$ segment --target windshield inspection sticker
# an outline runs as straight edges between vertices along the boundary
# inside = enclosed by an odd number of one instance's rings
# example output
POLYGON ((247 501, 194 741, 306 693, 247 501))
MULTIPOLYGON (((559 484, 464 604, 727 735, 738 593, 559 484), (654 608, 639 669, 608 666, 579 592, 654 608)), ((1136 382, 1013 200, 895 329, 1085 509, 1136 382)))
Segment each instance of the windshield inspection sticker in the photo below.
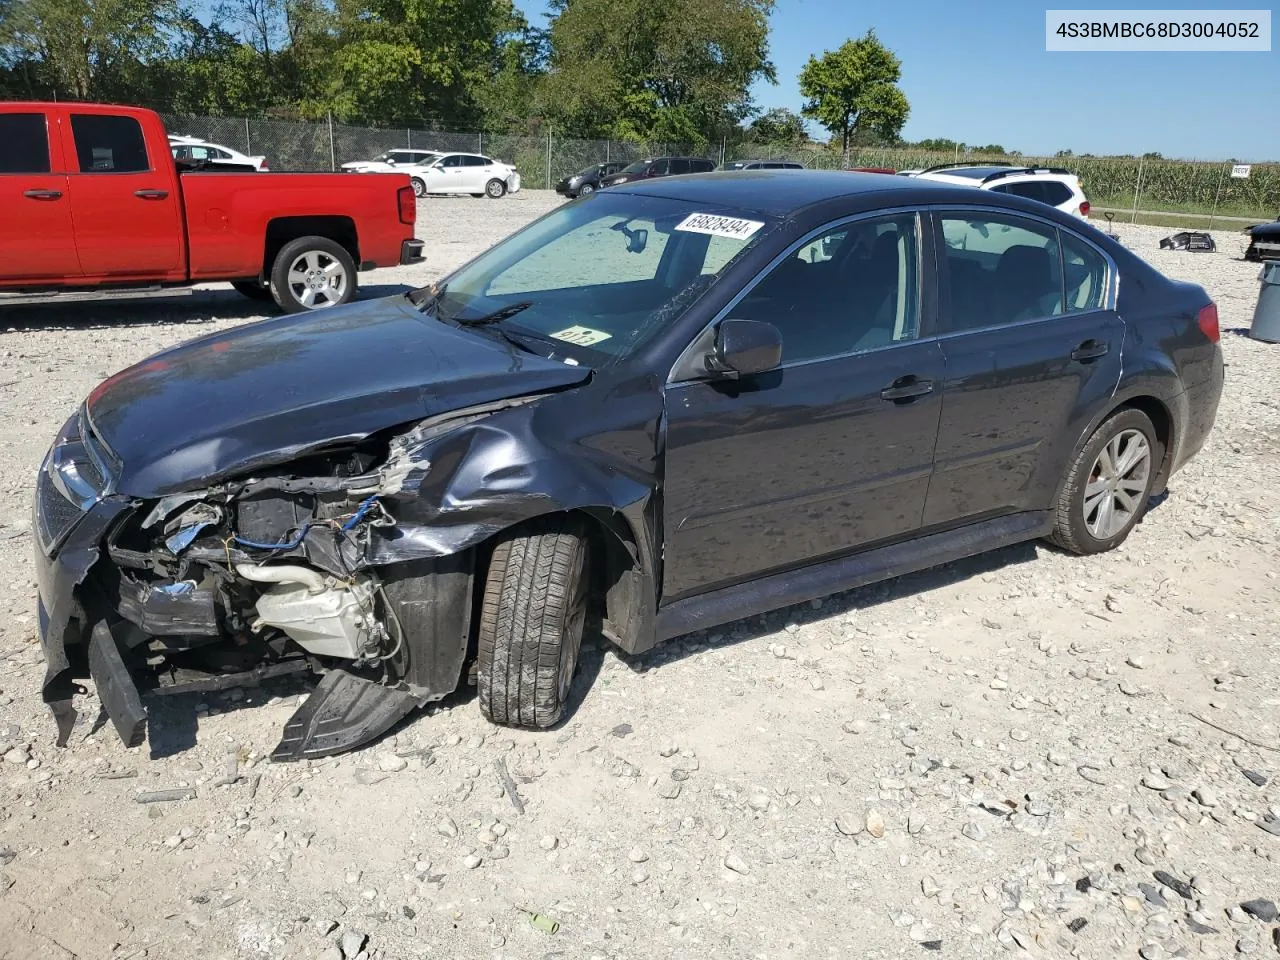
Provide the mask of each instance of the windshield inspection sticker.
POLYGON ((550 334, 553 338, 579 346, 591 346, 611 338, 611 334, 578 325, 550 334))
POLYGON ((674 228, 679 231, 699 233, 745 240, 764 226, 763 222, 706 214, 692 214, 674 228))

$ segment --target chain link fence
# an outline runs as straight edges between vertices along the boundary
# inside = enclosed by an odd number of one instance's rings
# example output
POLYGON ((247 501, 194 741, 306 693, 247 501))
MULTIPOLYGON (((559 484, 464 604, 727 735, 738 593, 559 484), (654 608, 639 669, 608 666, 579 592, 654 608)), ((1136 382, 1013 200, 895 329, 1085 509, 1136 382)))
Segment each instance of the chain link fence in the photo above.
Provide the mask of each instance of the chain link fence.
MULTIPOLYGON (((392 149, 402 148, 481 153, 516 166, 527 188, 550 188, 562 177, 603 161, 628 161, 660 155, 701 156, 720 163, 752 159, 787 159, 814 169, 842 169, 845 165, 840 150, 817 146, 722 142, 707 149, 679 143, 644 143, 412 129, 368 128, 323 121, 303 122, 165 115, 166 124, 172 133, 197 137, 252 155, 265 155, 272 170, 333 171, 348 161, 365 160, 392 149)), ((898 148, 859 148, 851 151, 848 166, 898 170, 923 168, 946 162, 1002 163, 1063 168, 1079 176, 1095 211, 1111 211, 1120 221, 1163 216, 1202 224, 1234 226, 1235 222, 1269 220, 1280 216, 1280 164, 1253 165, 1247 178, 1230 177, 1232 161, 1179 161, 1124 157, 1033 157, 940 153, 898 148)))

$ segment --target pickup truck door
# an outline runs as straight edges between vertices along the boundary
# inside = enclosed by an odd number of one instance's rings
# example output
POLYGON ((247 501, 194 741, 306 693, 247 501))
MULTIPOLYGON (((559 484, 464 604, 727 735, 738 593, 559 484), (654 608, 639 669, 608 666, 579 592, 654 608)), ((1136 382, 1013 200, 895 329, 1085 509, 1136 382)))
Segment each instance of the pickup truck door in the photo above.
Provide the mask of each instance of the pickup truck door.
POLYGON ((81 270, 76 251, 67 178, 64 170, 56 116, 51 118, 42 110, 32 109, 19 112, 0 112, 0 212, 0 276, 4 280, 59 279, 80 276, 81 270))
POLYGON ((182 210, 173 158, 158 120, 148 139, 138 118, 132 115, 77 111, 68 107, 63 124, 63 143, 68 162, 72 214, 74 218, 76 247, 85 277, 110 276, 125 279, 172 280, 185 278, 182 210))

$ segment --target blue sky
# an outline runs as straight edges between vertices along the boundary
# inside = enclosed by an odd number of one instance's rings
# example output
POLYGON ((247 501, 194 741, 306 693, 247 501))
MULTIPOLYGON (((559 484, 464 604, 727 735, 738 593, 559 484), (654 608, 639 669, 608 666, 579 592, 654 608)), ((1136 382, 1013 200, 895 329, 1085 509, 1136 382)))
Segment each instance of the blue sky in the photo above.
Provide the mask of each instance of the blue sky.
MULTIPOLYGON (((895 0, 891 3, 865 4, 841 0, 779 0, 772 18, 771 56, 778 73, 778 84, 759 83, 753 92, 760 107, 784 106, 798 111, 802 103, 796 77, 809 56, 873 29, 903 61, 902 87, 912 107, 904 138, 944 137, 971 144, 998 143, 1029 155, 1047 155, 1061 149, 1101 154, 1159 152, 1169 157, 1250 161, 1280 160, 1280 99, 1275 82, 1280 73, 1280 52, 1247 53, 1050 53, 1045 50, 1045 8, 1140 9, 1139 3, 1028 3, 1024 0, 987 0, 981 4, 954 0, 895 0)), ((1261 3, 1185 3, 1163 0, 1160 9, 1220 9, 1261 8, 1261 3)), ((516 0, 533 24, 545 24, 543 0, 516 0)))

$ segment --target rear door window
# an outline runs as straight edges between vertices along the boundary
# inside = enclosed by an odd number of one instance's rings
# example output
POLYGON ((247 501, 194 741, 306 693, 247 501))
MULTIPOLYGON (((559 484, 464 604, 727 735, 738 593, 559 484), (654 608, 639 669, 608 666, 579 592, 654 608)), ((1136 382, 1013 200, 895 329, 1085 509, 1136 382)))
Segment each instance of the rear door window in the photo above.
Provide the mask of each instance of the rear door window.
POLYGON ((46 120, 43 113, 0 114, 0 174, 46 174, 51 172, 50 151, 46 120))
POLYGON ((71 126, 81 173, 128 173, 145 172, 150 169, 141 125, 135 118, 126 116, 71 114, 71 126))
POLYGON ((974 212, 971 217, 961 213, 945 213, 940 220, 944 245, 943 252, 950 294, 949 329, 957 331, 989 327, 1058 315, 1064 312, 1064 289, 1057 228, 1024 218, 974 212))

